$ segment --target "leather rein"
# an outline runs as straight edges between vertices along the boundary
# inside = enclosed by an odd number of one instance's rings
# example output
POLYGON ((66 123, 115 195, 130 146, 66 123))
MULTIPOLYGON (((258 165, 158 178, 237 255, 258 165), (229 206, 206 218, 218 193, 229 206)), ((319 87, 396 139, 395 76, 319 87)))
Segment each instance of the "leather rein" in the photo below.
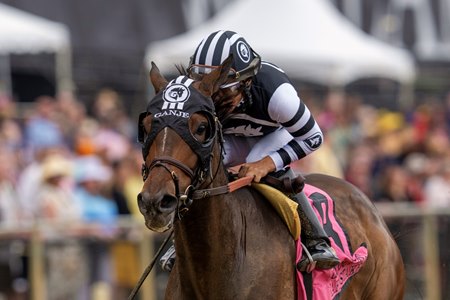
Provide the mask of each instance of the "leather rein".
MULTIPOLYGON (((194 200, 207 198, 222 194, 230 193, 245 186, 249 186, 253 182, 253 177, 249 176, 243 177, 232 181, 225 185, 217 187, 200 189, 194 186, 199 186, 205 181, 205 175, 201 172, 191 170, 190 168, 180 161, 167 156, 162 156, 154 159, 153 160, 148 168, 143 163, 142 170, 143 181, 146 180, 151 170, 156 167, 162 167, 168 172, 169 172, 175 187, 175 193, 178 201, 181 205, 178 210, 180 219, 182 215, 180 212, 186 212, 194 200), (168 165, 172 166, 182 171, 191 178, 192 184, 187 187, 183 194, 180 192, 178 175, 168 165)), ((229 169, 231 172, 237 174, 236 167, 229 169)))
MULTIPOLYGON (((179 183, 178 177, 174 171, 170 169, 168 165, 174 166, 185 173, 194 181, 195 179, 195 172, 181 162, 168 156, 162 156, 153 160, 149 167, 146 167, 143 163, 142 172, 144 182, 151 170, 156 167, 162 167, 169 172, 174 183, 175 187, 176 195, 178 202, 182 204, 178 209, 178 218, 181 219, 183 213, 188 211, 188 207, 193 203, 193 200, 202 199, 215 196, 217 195, 230 193, 242 187, 250 185, 254 178, 250 176, 243 177, 230 182, 226 185, 212 188, 200 189, 194 189, 193 185, 188 186, 184 194, 180 194, 179 183)), ((127 299, 132 300, 134 299, 143 283, 153 268, 158 257, 160 256, 163 249, 171 238, 173 234, 173 229, 158 250, 151 262, 146 268, 127 299)), ((204 176, 201 173, 202 180, 196 180, 198 185, 204 180, 204 176)))

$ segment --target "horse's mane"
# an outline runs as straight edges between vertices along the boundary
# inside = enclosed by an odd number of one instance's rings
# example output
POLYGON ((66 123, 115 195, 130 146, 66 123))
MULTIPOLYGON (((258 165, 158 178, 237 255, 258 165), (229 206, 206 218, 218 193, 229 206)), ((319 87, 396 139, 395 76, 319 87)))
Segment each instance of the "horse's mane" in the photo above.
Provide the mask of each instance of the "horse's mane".
POLYGON ((186 67, 182 64, 175 64, 176 69, 177 69, 181 76, 182 75, 187 76, 187 71, 186 67))

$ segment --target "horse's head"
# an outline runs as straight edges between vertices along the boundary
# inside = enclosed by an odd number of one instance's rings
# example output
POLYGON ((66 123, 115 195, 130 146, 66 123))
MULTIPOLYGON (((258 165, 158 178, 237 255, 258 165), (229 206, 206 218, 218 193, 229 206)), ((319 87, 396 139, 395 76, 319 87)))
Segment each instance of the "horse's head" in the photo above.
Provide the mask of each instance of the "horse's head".
POLYGON ((141 192, 138 196, 138 206, 145 219, 146 225, 149 229, 160 232, 168 230, 173 224, 174 218, 179 209, 188 205, 190 192, 201 185, 211 170, 211 158, 217 135, 221 135, 211 96, 227 80, 232 58, 230 57, 220 66, 196 81, 181 75, 169 83, 161 74, 153 62, 149 77, 157 95, 148 103, 147 111, 141 114, 139 118, 139 140, 142 145, 144 161, 142 171, 144 180, 144 184, 141 192))

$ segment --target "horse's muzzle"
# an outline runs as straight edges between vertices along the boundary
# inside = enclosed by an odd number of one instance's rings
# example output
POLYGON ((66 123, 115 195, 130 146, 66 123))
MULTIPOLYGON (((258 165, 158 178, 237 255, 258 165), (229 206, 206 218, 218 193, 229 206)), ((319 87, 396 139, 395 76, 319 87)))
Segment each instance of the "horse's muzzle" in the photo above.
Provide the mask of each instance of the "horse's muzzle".
POLYGON ((177 206, 177 199, 174 195, 166 194, 162 194, 158 193, 152 196, 149 192, 143 192, 139 193, 137 197, 139 209, 144 216, 148 215, 169 214, 175 210, 177 206))
POLYGON ((144 217, 145 221, 146 227, 153 231, 158 232, 164 232, 172 227, 177 206, 177 198, 169 194, 157 193, 153 195, 146 191, 142 191, 137 197, 139 210, 144 217))

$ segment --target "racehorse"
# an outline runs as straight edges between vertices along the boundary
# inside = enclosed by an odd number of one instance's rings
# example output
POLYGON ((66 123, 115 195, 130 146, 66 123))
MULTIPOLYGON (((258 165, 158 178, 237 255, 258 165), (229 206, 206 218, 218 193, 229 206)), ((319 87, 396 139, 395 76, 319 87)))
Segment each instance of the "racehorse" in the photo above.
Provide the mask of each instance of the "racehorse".
MULTIPOLYGON (((196 81, 181 75, 169 83, 153 62, 149 77, 157 95, 150 101, 146 112, 139 117, 139 139, 143 145, 144 162, 143 167, 144 186, 138 196, 139 209, 145 218, 145 224, 152 231, 163 232, 173 228, 177 259, 168 281, 165 299, 296 299, 296 247, 292 237, 275 211, 261 195, 251 187, 243 187, 231 193, 224 189, 229 183, 229 176, 222 163, 222 149, 221 126, 214 114, 214 105, 211 99, 212 94, 225 82, 230 69, 231 59, 227 59, 221 66, 196 81)), ((305 175, 306 183, 326 191, 335 202, 335 214, 345 229, 352 248, 365 243, 369 254, 366 261, 358 273, 352 277, 340 295, 340 299, 402 299, 405 287, 403 262, 398 248, 382 218, 370 200, 357 188, 344 180, 320 174, 305 175)))

